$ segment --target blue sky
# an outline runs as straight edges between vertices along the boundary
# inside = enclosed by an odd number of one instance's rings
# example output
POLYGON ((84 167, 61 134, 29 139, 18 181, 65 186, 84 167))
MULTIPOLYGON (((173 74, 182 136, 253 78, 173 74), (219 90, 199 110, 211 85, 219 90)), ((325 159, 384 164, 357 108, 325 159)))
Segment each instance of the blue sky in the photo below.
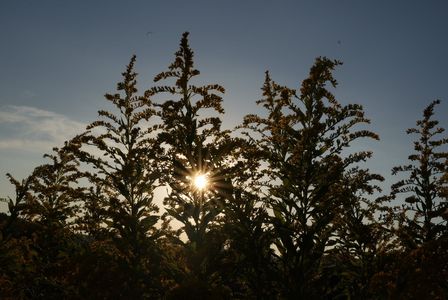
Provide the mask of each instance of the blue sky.
POLYGON ((177 48, 182 32, 190 30, 190 43, 195 52, 196 66, 201 71, 203 83, 219 83, 226 88, 224 125, 230 128, 239 123, 245 114, 262 111, 254 103, 259 98, 265 70, 270 70, 273 80, 291 87, 299 87, 316 56, 325 56, 344 61, 335 74, 340 84, 334 95, 344 104, 361 103, 372 122, 370 129, 381 135, 381 142, 368 141, 360 146, 375 151, 369 167, 387 177, 386 186, 390 185, 390 168, 403 162, 412 149, 411 138, 405 135, 405 129, 413 126, 427 104, 434 99, 441 99, 442 103, 437 109, 437 116, 447 129, 448 94, 448 1, 359 1, 353 0, 259 1, 185 1, 155 0, 137 1, 49 0, 31 1, 17 0, 0 2, 0 196, 12 195, 13 191, 4 174, 9 171, 18 178, 24 178, 36 166, 44 161, 42 155, 80 131, 88 123, 96 119, 98 109, 107 108, 102 94, 113 91, 122 71, 132 55, 137 54, 137 69, 141 91, 151 86, 153 77, 169 65, 177 48))

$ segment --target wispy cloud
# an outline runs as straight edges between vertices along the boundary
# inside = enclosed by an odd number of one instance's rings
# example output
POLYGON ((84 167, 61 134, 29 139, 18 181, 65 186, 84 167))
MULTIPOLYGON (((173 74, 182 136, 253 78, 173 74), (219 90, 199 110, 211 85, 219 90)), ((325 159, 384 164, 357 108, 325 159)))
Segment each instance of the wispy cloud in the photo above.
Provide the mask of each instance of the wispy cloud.
POLYGON ((64 115, 49 111, 27 106, 10 106, 1 107, 0 114, 0 150, 5 149, 47 152, 53 147, 60 146, 67 140, 82 132, 85 128, 86 124, 73 120, 64 115))

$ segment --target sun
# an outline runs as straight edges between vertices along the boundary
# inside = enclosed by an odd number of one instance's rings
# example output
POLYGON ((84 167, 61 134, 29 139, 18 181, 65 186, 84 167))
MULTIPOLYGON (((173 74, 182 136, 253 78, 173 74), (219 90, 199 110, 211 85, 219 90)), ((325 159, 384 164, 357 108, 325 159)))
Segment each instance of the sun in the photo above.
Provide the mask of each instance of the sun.
POLYGON ((195 188, 199 190, 203 190, 207 187, 208 183, 208 179, 206 174, 197 174, 193 179, 193 181, 195 188))

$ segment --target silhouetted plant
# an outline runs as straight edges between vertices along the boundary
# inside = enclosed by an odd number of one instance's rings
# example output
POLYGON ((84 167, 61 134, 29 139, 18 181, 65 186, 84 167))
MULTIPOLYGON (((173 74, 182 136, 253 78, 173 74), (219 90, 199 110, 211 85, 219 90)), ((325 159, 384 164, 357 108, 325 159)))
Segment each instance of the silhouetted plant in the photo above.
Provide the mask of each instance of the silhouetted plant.
POLYGON ((341 106, 326 87, 327 82, 335 87, 337 83, 332 74, 332 70, 341 63, 323 58, 318 58, 311 69, 309 77, 303 81, 299 96, 296 91, 273 82, 267 72, 263 90, 263 99, 258 101, 268 111, 268 116, 264 118, 256 115, 245 116, 245 125, 261 136, 258 143, 260 153, 267 166, 265 173, 269 180, 266 185, 268 189, 267 196, 273 215, 271 220, 275 234, 275 243, 280 263, 279 277, 284 287, 284 297, 314 297, 309 287, 318 270, 321 259, 334 231, 333 223, 345 200, 345 191, 341 185, 344 174, 351 166, 363 161, 371 156, 371 152, 357 152, 343 157, 343 150, 348 148, 354 140, 365 137, 377 139, 377 135, 367 130, 352 131, 355 125, 369 122, 365 117, 361 106, 355 105, 341 106))
POLYGON ((129 291, 128 296, 137 295, 142 288, 154 287, 159 288, 160 284, 157 272, 160 272, 157 242, 162 233, 162 229, 155 227, 160 218, 158 206, 154 202, 154 191, 157 186, 160 175, 160 168, 157 160, 158 146, 155 139, 155 131, 158 127, 153 123, 156 113, 147 95, 138 96, 136 76, 134 69, 136 57, 133 56, 123 75, 123 80, 117 84, 117 94, 105 94, 105 98, 113 104, 118 113, 102 110, 98 112, 101 119, 90 124, 87 128, 87 132, 75 138, 81 145, 74 150, 79 159, 92 169, 85 172, 88 179, 93 186, 83 195, 85 214, 79 221, 88 234, 95 235, 101 234, 102 227, 109 229, 115 242, 115 246, 121 251, 123 259, 130 265, 132 275, 122 286, 129 291), (152 278, 148 281, 148 272, 152 273, 152 278), (95 222, 105 222, 100 224, 95 222))
POLYGON ((26 203, 30 202, 32 196, 30 190, 30 185, 33 179, 33 173, 26 178, 21 181, 19 181, 12 176, 11 174, 7 173, 6 175, 10 182, 10 183, 14 185, 15 191, 15 197, 13 200, 11 197, 0 199, 4 202, 8 204, 8 209, 9 217, 1 225, 2 240, 6 240, 10 234, 9 230, 11 225, 17 220, 26 206, 26 203))
POLYGON ((272 245, 273 237, 272 231, 269 225, 269 217, 262 191, 263 187, 260 182, 263 175, 258 157, 257 147, 252 141, 238 138, 235 145, 236 151, 233 156, 234 161, 237 161, 237 168, 232 174, 232 181, 231 198, 224 209, 224 215, 221 219, 221 234, 225 236, 225 249, 223 261, 220 269, 225 284, 232 289, 232 297, 240 299, 269 299, 275 297, 278 293, 275 282, 277 275, 275 271, 276 264, 274 260, 272 245))
POLYGON ((395 167, 391 170, 393 175, 402 173, 407 174, 405 178, 392 185, 392 196, 396 198, 400 194, 408 194, 401 207, 397 207, 397 217, 399 224, 398 234, 404 246, 413 249, 424 243, 437 239, 447 230, 447 224, 446 211, 448 207, 447 197, 443 197, 443 193, 448 187, 445 177, 448 169, 447 163, 448 153, 442 148, 448 144, 448 138, 441 136, 445 128, 437 127, 439 122, 433 119, 434 107, 441 102, 437 100, 426 107, 423 113, 423 119, 417 121, 417 128, 411 128, 407 130, 407 134, 417 134, 419 139, 414 142, 415 152, 408 157, 410 164, 395 167))
MULTIPOLYGON (((119 113, 115 114, 101 109, 98 114, 105 120, 95 121, 86 128, 90 131, 77 138, 84 144, 91 147, 77 153, 82 161, 97 170, 92 176, 92 182, 107 196, 107 214, 111 221, 111 225, 123 239, 127 239, 132 244, 152 230, 158 219, 157 213, 158 209, 153 202, 153 190, 155 189, 160 172, 155 158, 157 149, 152 133, 155 127, 147 122, 156 114, 147 96, 137 96, 136 78, 137 74, 134 71, 135 55, 123 75, 123 81, 117 84, 117 91, 123 91, 124 95, 116 94, 105 94, 106 99, 116 107, 119 113)), ((94 195, 99 191, 93 191, 94 195)))
POLYGON ((215 115, 224 113, 222 106, 222 98, 216 93, 224 93, 224 88, 217 84, 198 86, 191 83, 200 72, 194 68, 193 53, 188 42, 188 32, 182 35, 179 49, 175 54, 175 59, 166 72, 162 72, 154 78, 155 83, 161 80, 174 80, 173 85, 157 86, 148 91, 150 96, 157 96, 163 94, 169 94, 169 100, 161 100, 160 111, 162 122, 159 140, 165 151, 161 159, 166 171, 163 177, 163 182, 170 188, 164 202, 167 215, 181 223, 180 230, 175 238, 175 242, 184 245, 187 267, 185 277, 196 277, 199 281, 207 280, 212 284, 214 277, 209 273, 214 271, 209 260, 215 258, 204 250, 220 246, 220 242, 213 238, 210 232, 217 219, 218 215, 223 211, 228 195, 227 191, 230 185, 231 167, 227 160, 232 152, 232 143, 227 131, 221 131, 221 119, 215 115), (197 175, 206 176, 208 183, 204 188, 196 187, 194 181, 197 175), (180 237, 181 232, 186 235, 186 244, 180 237))
POLYGON ((374 193, 382 190, 370 182, 384 180, 380 175, 372 174, 367 170, 363 170, 358 167, 354 167, 346 172, 341 183, 345 193, 342 209, 334 222, 336 233, 332 240, 332 244, 326 255, 320 271, 320 283, 330 297, 327 299, 338 298, 370 299, 379 292, 372 291, 370 285, 373 276, 384 269, 383 258, 394 250, 393 235, 388 229, 391 225, 388 220, 381 217, 381 212, 385 209, 382 197, 374 199, 374 193), (322 284, 331 278, 336 281, 330 285, 322 284))
POLYGON ((14 200, 10 198, 7 201, 10 216, 2 227, 2 232, 4 237, 8 236, 8 229, 18 218, 39 224, 41 226, 47 230, 53 231, 64 228, 73 227, 74 223, 73 221, 79 210, 79 204, 77 200, 84 189, 77 185, 81 175, 78 170, 79 163, 76 158, 68 149, 72 147, 71 142, 66 142, 64 147, 60 149, 54 147, 55 154, 45 154, 44 157, 50 159, 51 163, 44 164, 37 167, 33 170, 32 174, 20 182, 14 178, 10 173, 6 174, 10 181, 15 187, 16 196, 14 200))
POLYGON ((29 177, 20 184, 9 175, 11 181, 16 187, 17 199, 13 206, 10 200, 11 217, 8 229, 8 239, 5 245, 9 252, 4 274, 9 274, 9 278, 16 278, 13 282, 12 289, 23 298, 64 298, 68 295, 76 293, 68 282, 69 274, 67 270, 73 267, 73 254, 79 251, 78 246, 72 235, 71 230, 74 230, 74 218, 79 211, 78 195, 82 193, 82 189, 76 185, 81 175, 78 171, 78 162, 73 154, 67 150, 71 145, 68 141, 62 149, 54 148, 55 154, 44 156, 51 159, 51 163, 38 166, 29 177))

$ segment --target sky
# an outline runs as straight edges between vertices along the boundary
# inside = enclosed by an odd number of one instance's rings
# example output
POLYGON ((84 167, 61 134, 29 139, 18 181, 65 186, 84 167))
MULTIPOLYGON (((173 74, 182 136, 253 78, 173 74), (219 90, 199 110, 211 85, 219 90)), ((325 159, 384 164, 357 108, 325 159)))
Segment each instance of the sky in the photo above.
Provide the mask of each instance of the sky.
POLYGON ((412 150, 412 138, 404 132, 421 118, 422 111, 432 100, 441 99, 443 103, 437 107, 436 116, 448 130, 448 2, 443 0, 388 0, 315 0, 275 1, 259 0, 185 1, 159 0, 133 1, 101 0, 15 0, 0 2, 0 197, 12 196, 14 192, 5 175, 8 171, 18 179, 26 178, 37 165, 47 162, 41 156, 83 130, 87 124, 97 119, 97 111, 108 107, 102 95, 113 91, 132 55, 137 55, 137 68, 140 91, 151 87, 153 76, 166 69, 173 59, 183 32, 190 31, 190 44, 194 51, 196 67, 201 70, 201 83, 218 83, 225 87, 224 106, 226 112, 223 118, 224 127, 231 128, 240 123, 245 114, 264 112, 254 102, 260 99, 265 70, 269 70, 273 79, 283 85, 298 88, 317 56, 324 56, 344 62, 334 73, 339 83, 334 95, 342 104, 357 103, 362 105, 372 122, 369 129, 379 134, 381 141, 366 141, 359 144, 360 149, 372 150, 374 154, 368 165, 371 170, 386 176, 385 191, 396 180, 389 175, 391 167, 404 163, 412 150))

